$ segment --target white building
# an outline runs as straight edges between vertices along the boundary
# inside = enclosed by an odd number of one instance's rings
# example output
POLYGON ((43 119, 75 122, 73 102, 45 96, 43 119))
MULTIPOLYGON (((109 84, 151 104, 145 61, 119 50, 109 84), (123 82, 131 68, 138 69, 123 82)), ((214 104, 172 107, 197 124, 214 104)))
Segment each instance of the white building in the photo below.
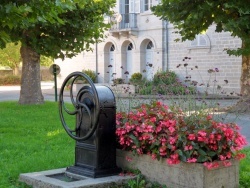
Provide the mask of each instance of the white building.
POLYGON ((238 92, 240 87, 241 61, 241 57, 230 56, 225 52, 224 48, 236 48, 241 46, 241 40, 232 37, 229 32, 218 33, 214 32, 216 26, 211 26, 204 34, 198 35, 194 41, 174 42, 179 36, 174 31, 173 25, 154 16, 149 8, 159 3, 159 0, 118 0, 115 9, 117 16, 111 20, 116 21, 110 30, 106 32, 106 38, 100 43, 93 46, 94 52, 83 52, 76 57, 69 59, 55 61, 61 68, 61 76, 58 82, 62 82, 67 75, 74 71, 81 71, 84 69, 90 69, 99 73, 98 78, 98 83, 111 83, 114 78, 122 78, 127 82, 133 73, 140 72, 148 79, 152 79, 153 75, 158 71, 165 70, 171 70, 176 72, 182 79, 186 76, 186 70, 188 75, 192 75, 192 80, 196 80, 202 82, 208 82, 209 78, 208 70, 217 68, 216 77, 216 81, 224 85, 224 79, 230 82, 224 88, 238 92), (177 68, 179 64, 184 64, 183 57, 190 57, 187 68, 182 66, 177 68), (193 68, 197 65, 198 69, 193 68))

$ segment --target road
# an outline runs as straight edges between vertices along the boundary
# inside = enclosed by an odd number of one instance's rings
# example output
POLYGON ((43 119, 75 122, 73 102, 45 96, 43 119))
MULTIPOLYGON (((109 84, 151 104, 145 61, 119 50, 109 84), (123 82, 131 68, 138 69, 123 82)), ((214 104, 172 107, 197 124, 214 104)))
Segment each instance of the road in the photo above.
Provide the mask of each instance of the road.
MULTIPOLYGON (((0 86, 0 101, 17 101, 19 100, 20 92, 20 86, 0 86)), ((45 100, 50 101, 55 101, 55 97, 54 92, 55 94, 54 87, 54 83, 52 82, 41 82, 41 87, 43 95, 45 100)), ((58 93, 59 95, 59 90, 58 93)), ((67 98, 66 100, 68 100, 67 98)))

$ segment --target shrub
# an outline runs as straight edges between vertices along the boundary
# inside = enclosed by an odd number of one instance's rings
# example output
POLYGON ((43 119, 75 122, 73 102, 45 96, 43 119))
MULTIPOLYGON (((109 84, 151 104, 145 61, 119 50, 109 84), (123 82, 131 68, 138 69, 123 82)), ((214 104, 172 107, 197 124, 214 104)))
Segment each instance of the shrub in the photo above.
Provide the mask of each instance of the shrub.
POLYGON ((95 72, 96 71, 88 70, 90 69, 86 70, 82 70, 82 72, 86 74, 86 75, 90 77, 93 82, 96 83, 96 80, 97 76, 95 72))
POLYGON ((138 72, 139 73, 136 73, 132 74, 130 79, 130 83, 135 84, 137 85, 138 83, 139 85, 142 80, 142 74, 138 72))
POLYGON ((21 77, 20 76, 10 75, 8 76, 0 77, 0 85, 20 85, 21 81, 21 77))
POLYGON ((120 84, 124 84, 124 82, 125 84, 124 79, 120 78, 115 78, 117 79, 113 79, 114 86, 115 85, 120 84))
POLYGON ((154 75, 153 82, 155 84, 162 84, 171 85, 176 82, 177 82, 177 75, 172 71, 160 71, 162 72, 158 72, 154 75))
POLYGON ((154 76, 153 80, 145 82, 145 81, 140 82, 139 87, 139 93, 143 95, 157 94, 166 95, 181 95, 192 94, 196 93, 196 89, 192 86, 187 86, 180 82, 178 79, 177 74, 172 71, 164 71, 160 72, 157 72, 154 76))
POLYGON ((224 123, 213 120, 212 115, 202 111, 187 115, 179 108, 175 108, 169 109, 168 106, 162 104, 161 102, 154 101, 149 104, 143 104, 134 111, 127 113, 122 112, 117 114, 117 118, 116 122, 117 126, 116 134, 118 137, 118 142, 121 148, 128 151, 132 151, 137 154, 145 154, 149 155, 154 159, 166 158, 166 162, 169 164, 177 164, 181 161, 191 163, 203 163, 208 169, 215 168, 220 164, 216 161, 222 161, 222 164, 226 166, 231 165, 229 159, 235 158, 240 159, 246 157, 240 151, 247 143, 245 138, 239 133, 239 127, 234 123, 224 123))

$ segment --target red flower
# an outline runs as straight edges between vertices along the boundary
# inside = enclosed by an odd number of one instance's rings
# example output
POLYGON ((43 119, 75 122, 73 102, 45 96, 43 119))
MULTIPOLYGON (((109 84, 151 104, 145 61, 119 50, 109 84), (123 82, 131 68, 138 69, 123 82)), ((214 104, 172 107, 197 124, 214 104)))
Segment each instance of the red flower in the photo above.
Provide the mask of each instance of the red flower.
POLYGON ((195 158, 190 158, 186 160, 188 161, 186 162, 190 163, 194 163, 198 160, 195 158))
POLYGON ((189 140, 195 140, 196 138, 197 137, 193 134, 189 134, 188 137, 189 140))

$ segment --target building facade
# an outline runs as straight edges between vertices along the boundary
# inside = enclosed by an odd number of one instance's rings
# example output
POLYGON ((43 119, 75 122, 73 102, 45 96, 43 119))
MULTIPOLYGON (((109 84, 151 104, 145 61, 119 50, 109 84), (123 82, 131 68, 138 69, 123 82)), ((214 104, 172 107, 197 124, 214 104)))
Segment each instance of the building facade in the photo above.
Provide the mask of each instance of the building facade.
POLYGON ((219 83, 227 90, 231 90, 238 92, 240 88, 241 62, 241 57, 229 56, 225 50, 229 48, 234 49, 241 46, 241 40, 237 38, 232 37, 229 32, 215 33, 215 26, 211 26, 204 34, 197 35, 194 41, 176 42, 179 36, 171 23, 161 20, 152 13, 150 8, 160 2, 157 0, 118 0, 115 9, 116 15, 112 18, 108 18, 113 24, 110 30, 106 32, 106 36, 103 42, 93 45, 93 52, 83 52, 77 56, 71 59, 59 60, 54 61, 61 67, 61 75, 58 82, 62 82, 67 75, 74 71, 80 71, 89 69, 98 73, 98 83, 112 83, 114 79, 121 78, 128 82, 132 74, 138 72, 142 73, 145 78, 151 80, 157 71, 171 70, 177 73, 182 80, 187 76, 202 83, 207 83, 211 81, 219 83), (211 69, 216 70, 213 74, 209 73, 211 69), (226 85, 225 80, 229 82, 226 85))

